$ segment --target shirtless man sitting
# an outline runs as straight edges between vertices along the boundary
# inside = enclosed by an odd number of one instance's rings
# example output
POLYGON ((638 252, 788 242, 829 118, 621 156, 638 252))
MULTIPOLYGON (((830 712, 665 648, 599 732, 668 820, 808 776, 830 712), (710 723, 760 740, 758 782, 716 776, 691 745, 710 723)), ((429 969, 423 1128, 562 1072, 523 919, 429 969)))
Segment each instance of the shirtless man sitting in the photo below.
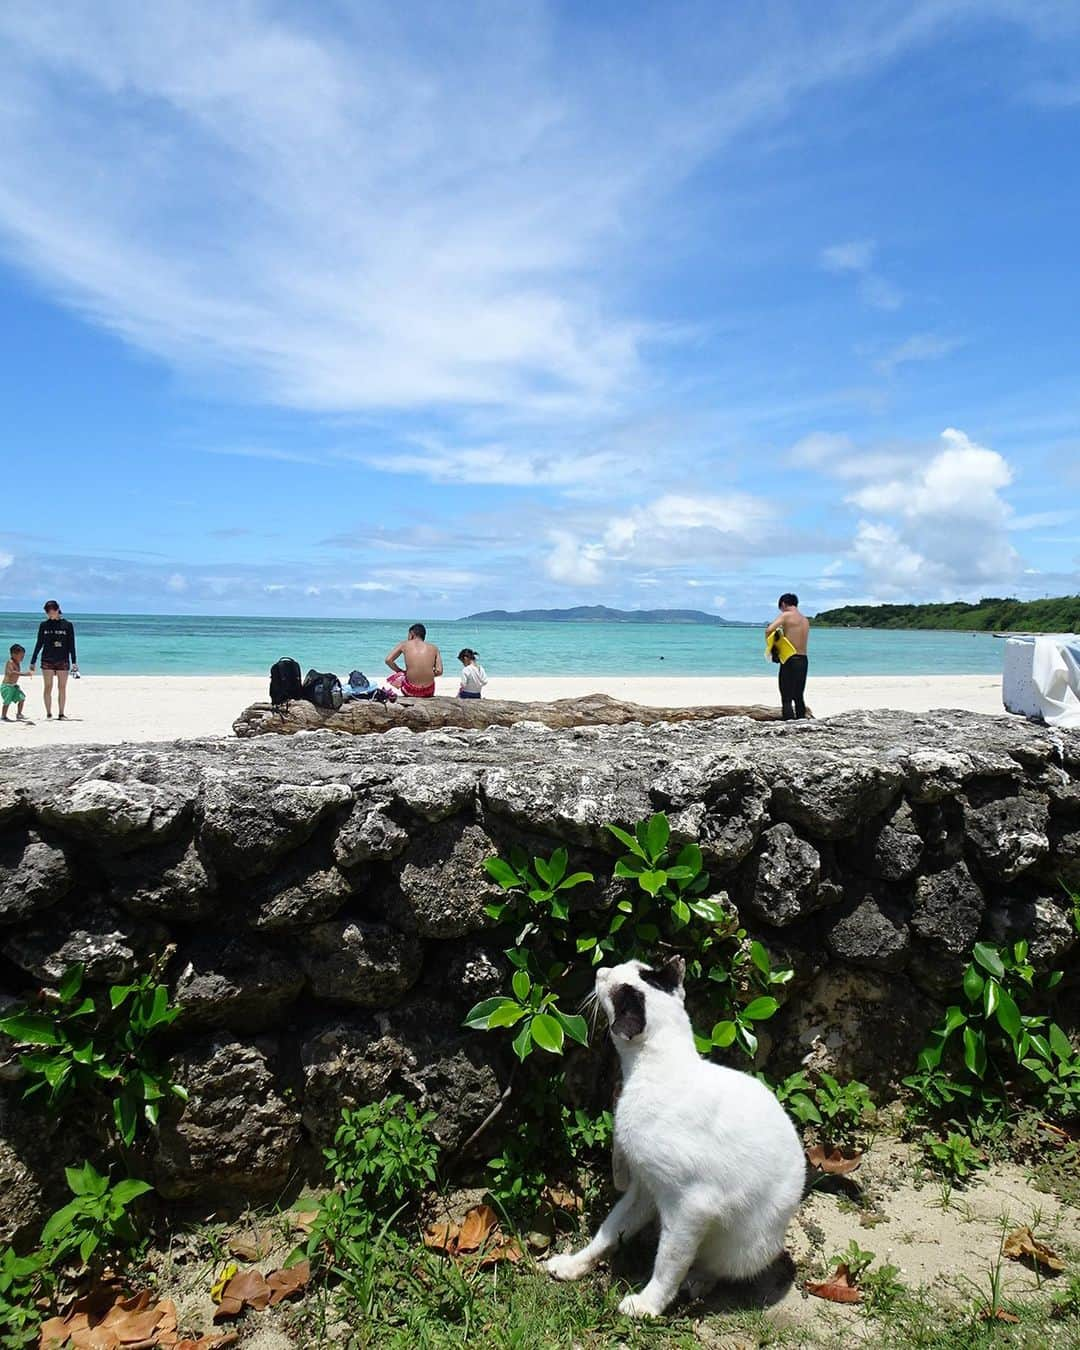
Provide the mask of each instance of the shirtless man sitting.
POLYGON ((808 669, 808 655, 809 620, 798 610, 798 597, 793 593, 786 593, 779 598, 780 614, 766 627, 766 636, 779 630, 796 651, 781 663, 779 674, 779 685, 783 720, 801 719, 807 716, 804 698, 808 669))
POLYGON ((442 658, 438 647, 426 641, 426 627, 421 623, 415 623, 409 628, 407 638, 395 646, 384 660, 393 672, 386 682, 405 695, 417 698, 429 698, 435 694, 435 678, 443 674, 442 658), (403 671, 397 664, 399 657, 403 657, 406 666, 403 671))

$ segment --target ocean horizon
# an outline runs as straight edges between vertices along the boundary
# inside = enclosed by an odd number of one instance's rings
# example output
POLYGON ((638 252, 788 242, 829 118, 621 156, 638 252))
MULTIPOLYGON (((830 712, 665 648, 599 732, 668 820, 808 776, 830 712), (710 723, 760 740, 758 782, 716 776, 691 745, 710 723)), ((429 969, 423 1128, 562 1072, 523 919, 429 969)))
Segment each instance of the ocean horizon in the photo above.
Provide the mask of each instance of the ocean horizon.
MULTIPOLYGON (((82 614, 65 611, 75 625, 80 668, 87 675, 265 675, 278 657, 294 657, 305 671, 311 667, 344 676, 357 667, 374 680, 385 674, 384 656, 404 636, 412 620, 377 619, 82 614)), ((456 654, 465 645, 476 649, 489 673, 505 676, 760 676, 774 669, 763 657, 762 629, 662 623, 592 623, 457 620, 433 620, 427 624, 429 639, 441 647, 448 675, 458 669, 456 654)), ((991 634, 923 630, 815 629, 810 637, 811 670, 817 676, 1000 674, 1004 645, 991 634)), ((32 650, 40 615, 2 612, 0 634, 5 649, 16 640, 32 650)))

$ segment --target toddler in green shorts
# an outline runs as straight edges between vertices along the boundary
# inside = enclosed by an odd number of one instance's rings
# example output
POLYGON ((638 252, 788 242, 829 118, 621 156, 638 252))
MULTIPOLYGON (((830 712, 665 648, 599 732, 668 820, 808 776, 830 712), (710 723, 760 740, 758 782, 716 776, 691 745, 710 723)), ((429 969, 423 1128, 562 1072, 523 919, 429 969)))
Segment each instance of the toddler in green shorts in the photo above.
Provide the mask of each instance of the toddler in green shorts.
POLYGON ((25 654, 25 648, 19 644, 13 644, 10 648, 10 654, 4 668, 3 682, 0 686, 0 700, 2 700, 2 711, 0 717, 4 722, 10 720, 8 714, 9 708, 13 703, 17 708, 16 720, 25 720, 23 710, 25 695, 18 683, 21 673, 21 661, 25 654))

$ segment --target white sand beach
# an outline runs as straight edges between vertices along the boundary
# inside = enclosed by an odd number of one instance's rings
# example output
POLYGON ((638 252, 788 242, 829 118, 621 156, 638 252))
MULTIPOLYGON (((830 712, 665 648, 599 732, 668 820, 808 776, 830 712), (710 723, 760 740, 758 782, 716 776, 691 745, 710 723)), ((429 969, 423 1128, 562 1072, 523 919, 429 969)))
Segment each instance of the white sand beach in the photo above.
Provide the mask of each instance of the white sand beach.
MULTIPOLYGON (((267 698, 267 679, 255 676, 87 676, 69 685, 68 718, 62 721, 44 719, 40 678, 25 680, 27 723, 0 724, 0 754, 4 746, 162 741, 232 735, 232 721, 246 705, 267 698)), ((777 683, 772 676, 734 677, 495 677, 485 692, 490 697, 520 700, 553 700, 598 692, 652 706, 760 703, 778 707, 777 683)), ((1003 715, 999 675, 898 676, 835 676, 815 678, 811 675, 806 698, 816 717, 852 710, 898 709, 921 712, 937 708, 953 708, 1003 715)), ((439 695, 456 695, 457 675, 439 680, 439 695)))

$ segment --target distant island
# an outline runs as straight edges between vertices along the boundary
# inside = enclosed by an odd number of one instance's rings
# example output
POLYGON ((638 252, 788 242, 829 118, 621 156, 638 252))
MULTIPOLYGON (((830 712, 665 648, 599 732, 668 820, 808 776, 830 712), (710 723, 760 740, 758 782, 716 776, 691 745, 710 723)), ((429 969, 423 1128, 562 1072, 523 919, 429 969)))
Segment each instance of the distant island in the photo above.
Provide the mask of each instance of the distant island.
POLYGON ((961 602, 909 605, 851 605, 819 612, 814 619, 815 626, 832 627, 1051 633, 1080 633, 1080 595, 1023 602, 1014 598, 984 598, 975 603, 961 602))
POLYGON ((463 621, 488 622, 511 622, 608 623, 697 624, 706 626, 757 627, 757 624, 734 621, 701 611, 685 609, 620 610, 598 605, 556 609, 530 609, 518 611, 494 610, 466 615, 463 621))

